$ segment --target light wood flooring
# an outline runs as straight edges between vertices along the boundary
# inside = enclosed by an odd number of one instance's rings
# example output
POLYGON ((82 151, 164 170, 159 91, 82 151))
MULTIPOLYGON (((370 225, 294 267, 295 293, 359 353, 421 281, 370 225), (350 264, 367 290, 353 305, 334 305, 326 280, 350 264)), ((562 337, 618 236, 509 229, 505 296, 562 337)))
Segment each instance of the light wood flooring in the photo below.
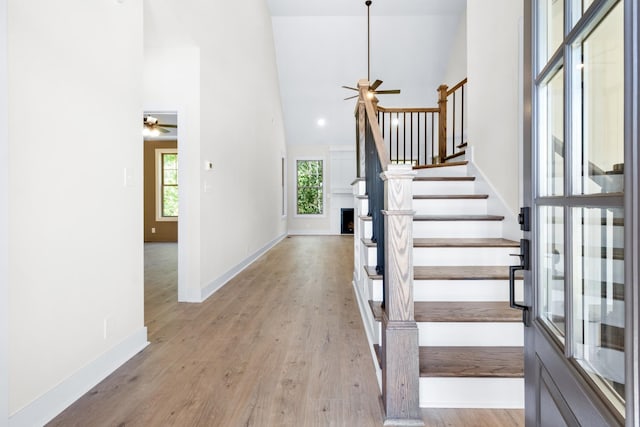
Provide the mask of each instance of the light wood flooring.
MULTIPOLYGON (((145 245, 145 323, 148 328, 150 345, 81 398, 51 422, 50 426, 297 426, 337 426, 354 427, 381 426, 383 421, 373 364, 351 284, 353 265, 353 239, 344 236, 308 237, 289 237, 258 260, 202 304, 176 303, 176 244, 154 243, 145 245)), ((439 409, 422 411, 426 426, 523 426, 523 411, 514 410, 460 410, 439 409)))

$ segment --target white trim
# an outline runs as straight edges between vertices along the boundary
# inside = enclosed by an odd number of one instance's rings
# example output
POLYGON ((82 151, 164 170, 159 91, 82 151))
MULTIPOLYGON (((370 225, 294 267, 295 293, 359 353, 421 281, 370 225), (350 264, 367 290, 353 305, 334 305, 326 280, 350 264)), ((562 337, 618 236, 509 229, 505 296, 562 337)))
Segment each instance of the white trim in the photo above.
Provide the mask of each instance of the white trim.
MULTIPOLYGON (((185 153, 186 148, 196 143, 199 147, 200 141, 192 141, 188 139, 186 107, 179 105, 153 105, 145 105, 143 112, 154 112, 170 114, 175 113, 177 117, 178 165, 178 182, 183 184, 179 187, 180 213, 183 219, 188 218, 187 214, 190 206, 199 206, 200 193, 196 191, 189 192, 188 182, 185 178, 186 169, 185 162, 188 157, 185 153)), ((200 257, 199 242, 191 242, 187 230, 187 221, 178 221, 178 301, 192 302, 196 290, 193 286, 189 287, 189 277, 199 277, 200 271, 189 271, 188 257, 200 257)))
POLYGON ((8 381, 9 373, 8 361, 9 343, 8 335, 9 323, 9 273, 8 269, 9 245, 8 239, 9 223, 8 210, 9 202, 9 182, 8 178, 9 170, 8 150, 9 146, 8 123, 8 78, 7 47, 7 0, 0 0, 0 426, 5 426, 8 422, 9 409, 8 405, 9 387, 8 381))
POLYGON ((229 282, 232 279, 255 261, 280 242, 288 235, 282 234, 271 241, 222 275, 212 281, 205 287, 201 289, 200 300, 195 302, 203 302, 229 282))
POLYGON ((305 219, 312 219, 325 218, 327 215, 327 210, 328 206, 327 199, 328 188, 327 183, 327 177, 328 163, 325 157, 321 156, 304 156, 300 157, 293 158, 294 176, 294 191, 295 191, 293 200, 294 204, 294 212, 293 214, 294 218, 305 219), (323 205, 322 214, 298 214, 297 209, 297 165, 298 161, 322 161, 322 189, 323 205))
POLYGON ((146 327, 142 327, 111 349, 73 374, 65 380, 11 416, 8 425, 12 427, 40 426, 46 424, 70 405, 148 345, 146 327))
POLYGON ((382 391, 382 370, 378 363, 378 360, 373 345, 376 341, 374 335, 375 332, 371 329, 368 321, 366 317, 366 313, 371 310, 367 302, 365 302, 359 290, 359 287, 354 279, 352 283, 360 315, 367 338, 372 360, 376 375, 380 392, 382 391))
POLYGON ((500 193, 495 188, 473 160, 473 147, 468 145, 467 150, 469 154, 468 158, 469 162, 467 166, 468 175, 476 177, 475 184, 475 190, 476 194, 488 194, 489 196, 487 203, 487 211, 492 214, 504 216, 504 220, 502 223, 502 237, 511 240, 519 241, 521 237, 520 226, 518 222, 517 214, 511 210, 500 193))
POLYGON ((303 236, 307 235, 312 236, 316 235, 339 236, 343 235, 346 236, 354 236, 351 234, 345 234, 337 233, 328 229, 305 229, 301 230, 289 230, 287 235, 296 236, 303 236))
MULTIPOLYGON (((178 217, 166 217, 162 216, 162 181, 163 177, 162 174, 163 170, 162 155, 165 154, 178 154, 178 148, 156 148, 155 151, 155 197, 155 218, 157 222, 178 222, 178 217)), ((178 163, 180 157, 178 155, 178 163)), ((178 193, 180 187, 178 185, 178 193)))
POLYGON ((281 172, 282 176, 281 179, 283 180, 281 189, 282 191, 281 198, 282 196, 281 217, 283 219, 287 218, 288 210, 288 165, 288 161, 286 153, 281 153, 281 172))

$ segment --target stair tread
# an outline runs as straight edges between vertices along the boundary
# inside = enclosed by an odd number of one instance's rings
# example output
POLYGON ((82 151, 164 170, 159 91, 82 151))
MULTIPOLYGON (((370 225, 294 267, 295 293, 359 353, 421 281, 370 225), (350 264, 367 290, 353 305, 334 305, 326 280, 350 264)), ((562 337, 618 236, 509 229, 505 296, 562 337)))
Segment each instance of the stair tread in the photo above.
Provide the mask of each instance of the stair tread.
POLYGON ((479 377, 522 378, 524 374, 524 352, 522 347, 419 347, 420 365, 420 377, 479 377))
POLYGON ((453 159, 461 156, 465 154, 465 150, 463 150, 456 153, 449 155, 444 158, 444 161, 447 162, 447 160, 453 159))
POLYGON ((418 165, 413 167, 413 169, 432 169, 446 167, 460 166, 464 166, 468 164, 468 161, 457 161, 459 162, 440 163, 436 164, 424 165, 418 165))
MULTIPOLYGON (((492 215, 414 215, 413 218, 414 221, 500 221, 504 220, 504 216, 492 215)), ((365 221, 371 221, 371 217, 367 215, 361 215, 360 218, 365 221)))
POLYGON ((466 195, 414 195, 412 199, 487 199, 489 196, 486 194, 470 194, 466 195))
POLYGON ((465 176, 443 177, 432 177, 418 176, 414 178, 414 181, 424 182, 425 181, 475 181, 475 177, 473 176, 465 176))
MULTIPOLYGON (((471 247, 476 248, 499 247, 497 248, 511 247, 515 248, 519 247, 519 242, 501 238, 413 238, 413 244, 414 248, 418 247, 423 248, 436 248, 445 247, 454 248, 471 247)), ((369 239, 362 239, 363 244, 368 247, 375 247, 377 244, 369 239)))
POLYGON ((414 220, 417 221, 500 221, 504 220, 504 216, 494 215, 414 215, 414 220))
MULTIPOLYGON (((415 195, 414 193, 413 198, 415 200, 428 200, 435 199, 433 200, 445 199, 449 200, 450 199, 488 199, 489 196, 486 194, 462 194, 458 195, 454 194, 448 195, 431 195, 433 194, 425 195, 415 195)), ((368 200, 368 195, 359 195, 355 198, 362 200, 368 200)))
MULTIPOLYGON (((453 323, 462 322, 492 322, 496 323, 509 322, 514 322, 518 323, 522 321, 522 315, 520 311, 510 308, 508 302, 489 301, 485 302, 414 302, 414 318, 416 322, 449 322, 453 323)), ((369 304, 376 321, 381 321, 383 312, 380 301, 369 301, 369 304)))
MULTIPOLYGON (((508 280, 509 270, 509 266, 414 266, 414 280, 508 280)), ((365 269, 370 279, 382 279, 381 275, 377 273, 375 267, 366 265, 365 269)))
MULTIPOLYGON (((420 377, 463 377, 522 378, 524 374, 524 351, 522 347, 419 347, 419 359, 420 377)), ((379 344, 374 344, 374 348, 378 361, 379 366, 381 366, 381 350, 379 344)))

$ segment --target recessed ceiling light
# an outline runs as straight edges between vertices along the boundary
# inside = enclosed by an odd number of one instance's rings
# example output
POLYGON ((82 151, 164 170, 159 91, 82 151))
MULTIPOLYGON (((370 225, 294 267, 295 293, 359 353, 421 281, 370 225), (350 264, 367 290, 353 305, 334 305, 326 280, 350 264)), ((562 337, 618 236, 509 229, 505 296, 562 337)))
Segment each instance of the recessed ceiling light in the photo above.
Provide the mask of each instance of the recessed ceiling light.
POLYGON ((323 118, 319 118, 317 121, 317 125, 320 127, 324 127, 326 124, 326 120, 323 118))

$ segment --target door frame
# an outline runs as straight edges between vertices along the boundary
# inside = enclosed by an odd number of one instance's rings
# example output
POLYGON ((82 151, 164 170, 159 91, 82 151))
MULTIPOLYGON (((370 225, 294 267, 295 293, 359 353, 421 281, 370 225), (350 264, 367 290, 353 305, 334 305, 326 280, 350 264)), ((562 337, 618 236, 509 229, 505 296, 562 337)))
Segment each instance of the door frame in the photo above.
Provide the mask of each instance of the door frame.
MULTIPOLYGON (((625 169, 624 216, 625 220, 624 243, 624 257, 628 260, 637 260, 640 256, 640 127, 640 108, 639 104, 640 82, 638 62, 640 58, 640 7, 637 0, 622 0, 625 9, 624 26, 625 88, 624 111, 625 169)), ((522 173, 524 206, 531 206, 531 218, 532 230, 524 232, 524 238, 534 241, 530 271, 524 271, 524 297, 531 310, 532 324, 537 324, 536 315, 538 311, 538 293, 533 281, 537 280, 535 270, 538 264, 535 235, 537 220, 537 213, 534 203, 536 155, 534 151, 535 132, 534 125, 536 109, 534 74, 536 48, 533 36, 536 0, 524 0, 523 93, 523 152, 522 173)), ((637 262, 627 262, 625 266, 625 404, 626 418, 623 423, 627 426, 640 426, 640 393, 639 388, 640 366, 640 290, 636 289, 640 281, 640 267, 637 262)), ((543 351, 554 353, 562 362, 567 378, 554 378, 559 381, 573 380, 584 393, 587 401, 584 409, 598 412, 613 425, 621 423, 619 419, 594 388, 573 365, 560 348, 552 344, 553 339, 544 327, 533 326, 525 328, 525 402, 537 401, 540 377, 544 381, 547 374, 537 371, 542 365, 538 362, 536 352, 526 350, 536 348, 536 340, 544 340, 549 344, 543 351)), ((561 413, 571 425, 572 413, 562 395, 551 396, 556 402, 561 413)), ((526 425, 534 425, 539 418, 538 407, 529 405, 525 407, 526 425)), ((565 175, 571 174, 566 169, 565 175)))

